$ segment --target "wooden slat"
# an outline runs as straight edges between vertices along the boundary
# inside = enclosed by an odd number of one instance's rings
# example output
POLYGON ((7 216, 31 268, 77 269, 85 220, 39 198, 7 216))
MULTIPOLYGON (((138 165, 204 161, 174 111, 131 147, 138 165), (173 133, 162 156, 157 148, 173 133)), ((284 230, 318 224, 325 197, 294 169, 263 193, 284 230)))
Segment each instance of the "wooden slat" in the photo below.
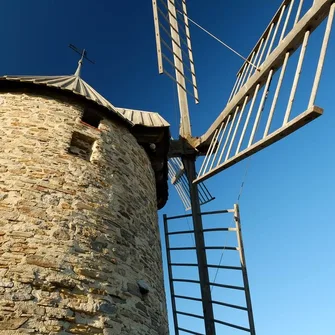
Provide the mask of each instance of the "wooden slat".
POLYGON ((236 155, 232 157, 222 164, 206 174, 198 178, 193 182, 197 183, 203 181, 207 179, 213 175, 237 163, 268 146, 287 136, 298 129, 315 119, 323 114, 323 109, 316 106, 312 106, 312 107, 277 130, 236 155))
POLYGON ((272 68, 275 73, 282 65, 287 51, 290 50, 292 55, 299 47, 303 41, 305 33, 308 29, 311 32, 315 30, 322 22, 328 14, 333 1, 334 0, 317 0, 311 8, 295 26, 286 37, 268 57, 263 64, 260 70, 255 73, 249 80, 239 91, 229 103, 226 107, 212 124, 205 134, 198 139, 195 146, 201 151, 202 147, 206 147, 208 141, 210 141, 215 131, 223 121, 236 107, 238 105, 242 104, 245 97, 247 94, 251 98, 257 86, 264 87, 269 72, 272 68))

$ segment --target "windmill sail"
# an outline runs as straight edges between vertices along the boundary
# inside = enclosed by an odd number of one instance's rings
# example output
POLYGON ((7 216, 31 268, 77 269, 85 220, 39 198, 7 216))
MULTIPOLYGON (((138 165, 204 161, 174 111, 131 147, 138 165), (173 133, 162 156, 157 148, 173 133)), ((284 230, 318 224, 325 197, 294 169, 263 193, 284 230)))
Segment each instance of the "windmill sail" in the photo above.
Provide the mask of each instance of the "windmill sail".
POLYGON ((156 42, 157 49, 158 67, 160 74, 165 74, 177 84, 179 89, 183 90, 187 94, 195 98, 195 103, 199 102, 197 83, 194 64, 192 46, 188 19, 187 14, 186 0, 152 0, 154 18, 156 42))
MULTIPOLYGON (((186 176, 184 167, 181 159, 177 157, 176 158, 172 158, 168 161, 169 177, 172 185, 174 185, 179 196, 184 206, 186 211, 191 210, 190 188, 188 180, 186 176)), ((199 197, 200 205, 203 205, 215 199, 211 194, 208 189, 204 183, 200 183, 198 188, 199 192, 199 197)))
POLYGON ((196 147, 200 150, 207 153, 195 183, 201 182, 288 135, 321 115, 324 110, 314 105, 323 66, 334 15, 335 7, 332 0, 315 0, 307 12, 301 17, 303 1, 285 0, 280 7, 247 59, 258 66, 255 70, 249 63, 245 62, 237 74, 237 78, 226 107, 204 135, 200 137, 196 147), (315 75, 311 83, 312 88, 309 94, 305 94, 306 88, 302 91, 306 99, 307 109, 293 118, 291 117, 293 104, 297 92, 307 48, 311 33, 320 25, 328 15, 328 19, 315 75), (285 79, 290 62, 295 62, 293 80, 287 85, 285 79), (279 106, 278 99, 284 90, 289 92, 288 99, 279 106), (267 117, 264 121, 264 128, 260 130, 260 122, 263 112, 269 106, 267 117), (296 61, 292 55, 300 48, 300 54, 296 61), (273 122, 275 118, 281 122, 274 130, 273 122))

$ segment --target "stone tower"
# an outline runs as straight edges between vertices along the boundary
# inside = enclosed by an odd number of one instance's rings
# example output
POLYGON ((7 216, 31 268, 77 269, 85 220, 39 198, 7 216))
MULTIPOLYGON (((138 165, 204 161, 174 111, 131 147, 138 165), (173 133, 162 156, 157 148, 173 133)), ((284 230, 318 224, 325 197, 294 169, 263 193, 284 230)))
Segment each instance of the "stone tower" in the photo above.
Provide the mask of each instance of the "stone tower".
POLYGON ((156 113, 129 110, 116 108, 84 81, 80 76, 80 63, 76 74, 71 76, 33 77, 8 76, 0 78, 0 323, 0 334, 85 334, 164 335, 168 332, 159 234, 156 210, 163 207, 167 199, 167 157, 169 138, 169 124, 156 113))

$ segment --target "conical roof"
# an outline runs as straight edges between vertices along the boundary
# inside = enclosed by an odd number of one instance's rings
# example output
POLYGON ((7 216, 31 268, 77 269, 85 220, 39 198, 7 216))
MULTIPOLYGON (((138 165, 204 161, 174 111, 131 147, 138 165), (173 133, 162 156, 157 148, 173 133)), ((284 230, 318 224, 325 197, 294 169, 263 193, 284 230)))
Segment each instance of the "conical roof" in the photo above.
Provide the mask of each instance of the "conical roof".
POLYGON ((77 95, 79 95, 108 109, 132 125, 141 125, 151 127, 169 127, 169 123, 161 117, 158 113, 141 111, 122 108, 117 108, 114 106, 78 75, 78 70, 75 75, 52 76, 12 76, 14 75, 3 76, 2 79, 13 81, 29 83, 56 88, 62 90, 69 91, 77 95))

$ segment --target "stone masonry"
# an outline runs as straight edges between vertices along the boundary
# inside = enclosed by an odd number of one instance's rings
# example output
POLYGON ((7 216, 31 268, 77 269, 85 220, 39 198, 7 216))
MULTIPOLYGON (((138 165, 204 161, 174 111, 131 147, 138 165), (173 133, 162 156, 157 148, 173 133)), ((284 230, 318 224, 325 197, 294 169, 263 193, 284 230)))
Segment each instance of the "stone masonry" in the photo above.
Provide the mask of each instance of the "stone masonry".
POLYGON ((0 334, 6 335, 23 334, 64 334, 167 335, 167 321, 159 234, 157 220, 156 195, 154 175, 148 156, 127 128, 116 120, 103 118, 98 129, 80 122, 84 106, 65 97, 60 100, 45 96, 20 93, 0 93, 0 334), (91 148, 88 154, 84 146, 75 147, 77 143, 85 142, 91 148), (139 281, 150 287, 140 289, 139 281))

